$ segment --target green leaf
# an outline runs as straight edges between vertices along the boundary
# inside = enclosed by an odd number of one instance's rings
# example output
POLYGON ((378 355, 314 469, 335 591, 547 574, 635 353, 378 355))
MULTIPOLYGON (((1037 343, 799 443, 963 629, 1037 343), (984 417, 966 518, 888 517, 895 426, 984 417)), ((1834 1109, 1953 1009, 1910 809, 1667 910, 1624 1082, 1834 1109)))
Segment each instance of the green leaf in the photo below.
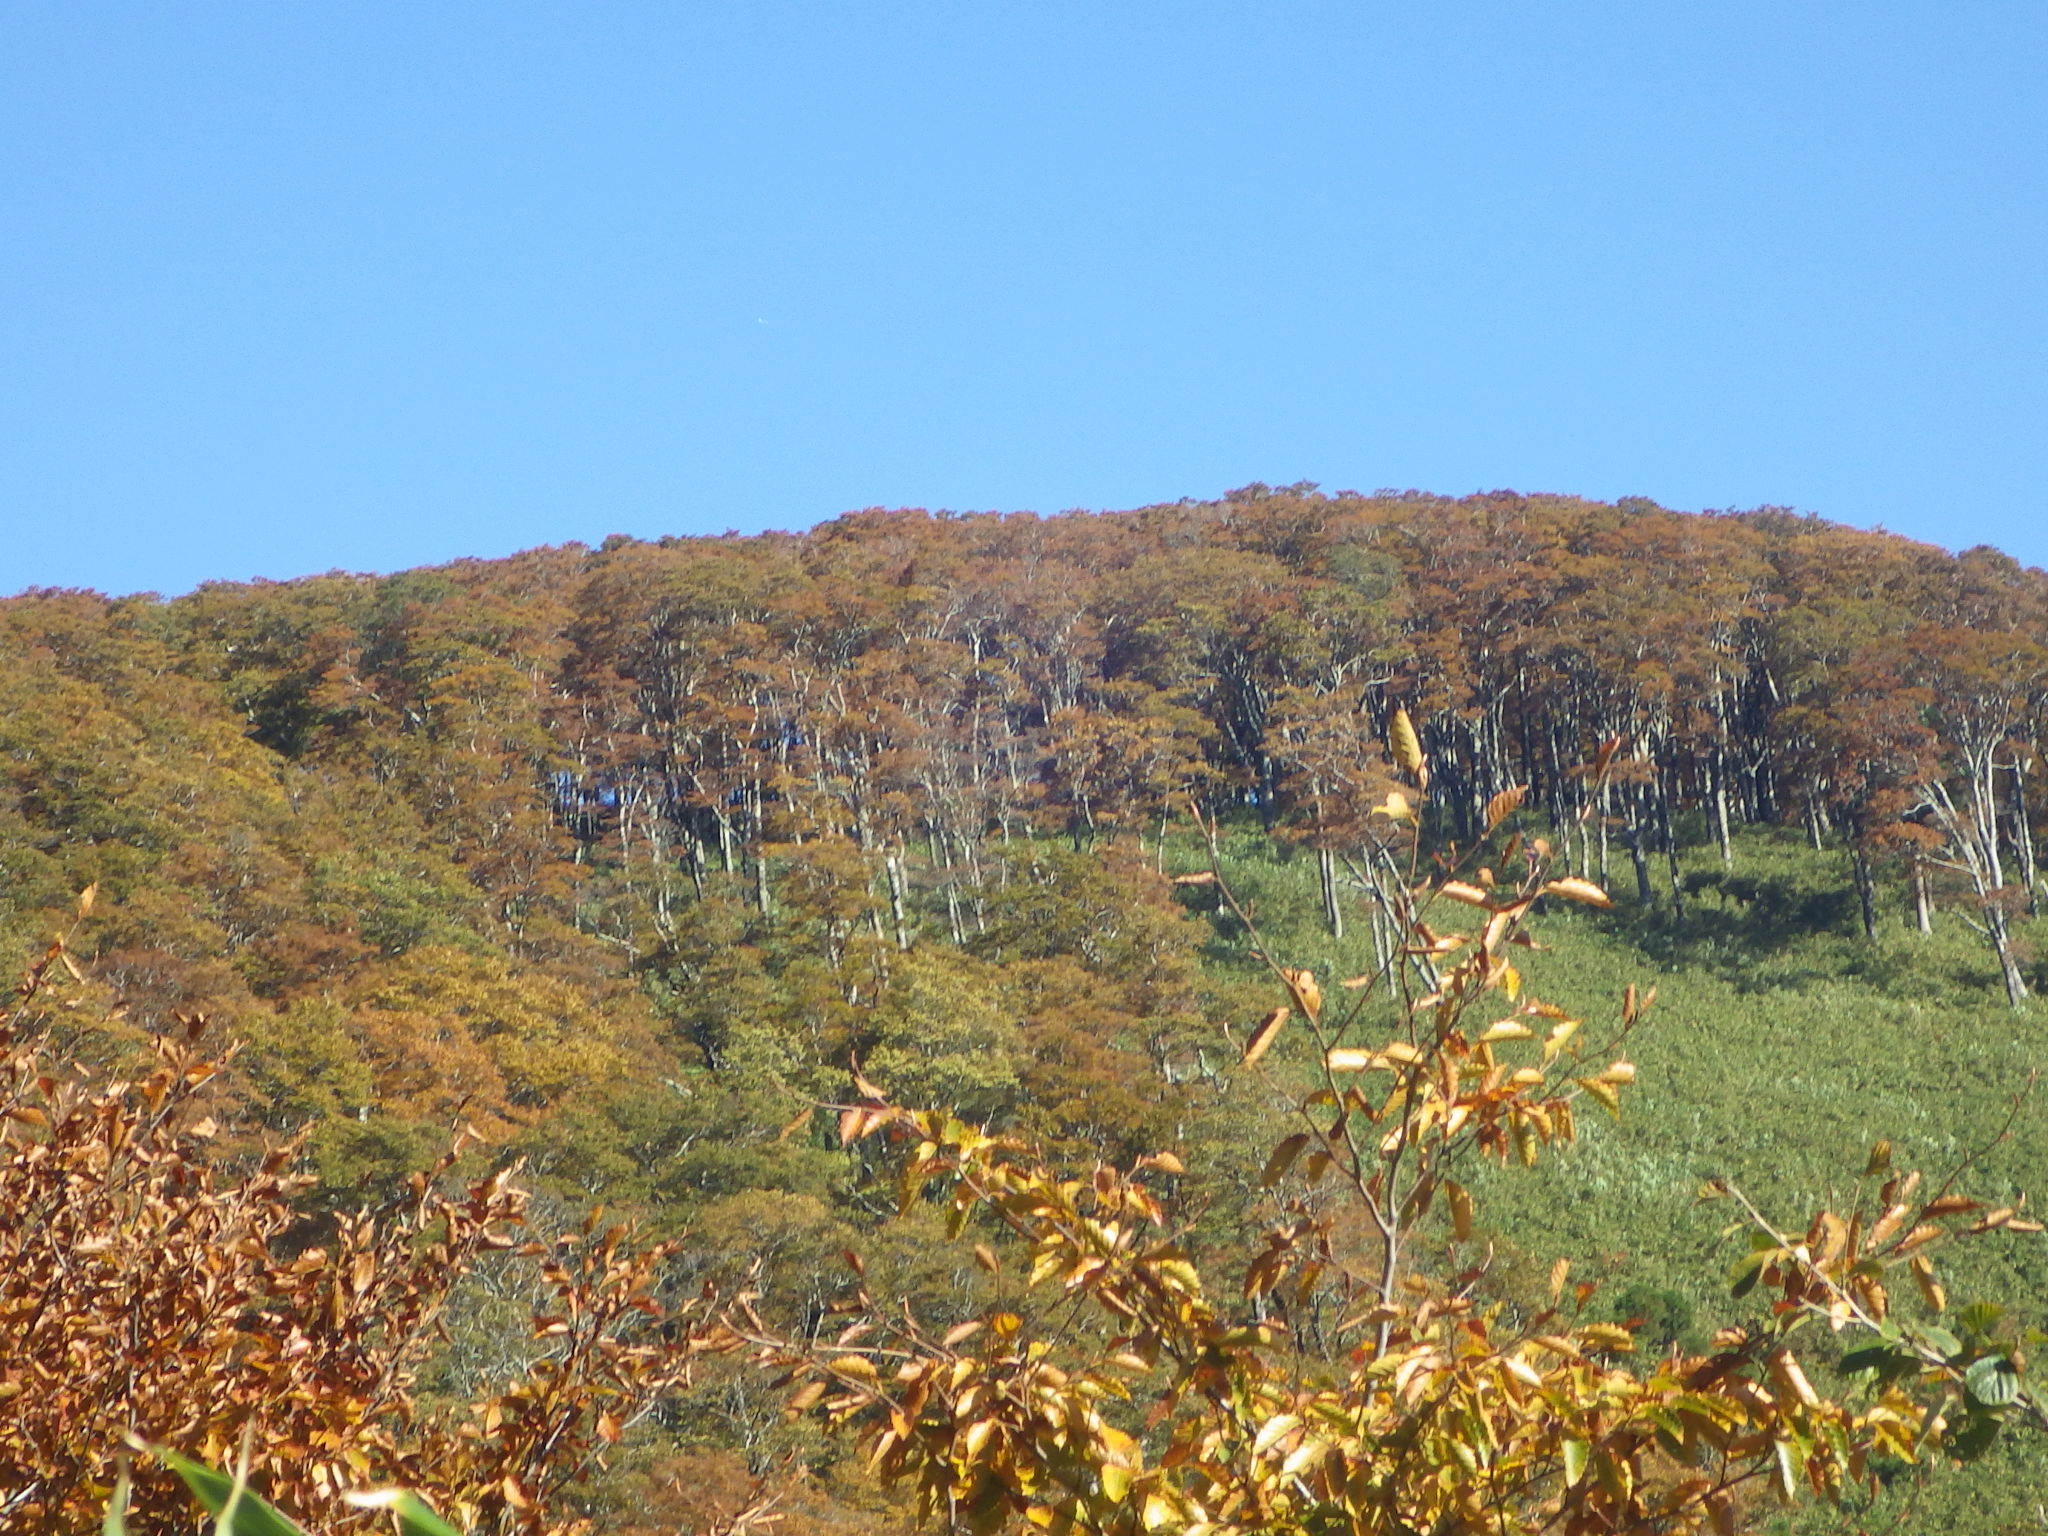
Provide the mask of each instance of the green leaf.
POLYGON ((124 1464, 118 1476, 103 1519, 102 1536, 128 1536, 125 1519, 130 1497, 130 1476, 124 1464))
POLYGON ((1957 1460, 1966 1462, 1978 1459, 1994 1442, 2001 1427, 1998 1418, 1990 1412, 1979 1410, 1969 1413, 1961 1428, 1950 1434, 1946 1447, 1957 1460))
POLYGON ((225 1514, 218 1536, 306 1536, 303 1529, 229 1475, 165 1449, 152 1447, 151 1453, 175 1470, 201 1504, 217 1518, 225 1514))
POLYGON ((1964 1373, 1965 1386, 1972 1398, 1985 1406, 1995 1408, 2007 1406, 2019 1399, 2022 1380, 2012 1362, 2004 1356, 1987 1356, 1972 1363, 1964 1373))
POLYGON ((461 1532, 444 1520, 418 1495, 408 1490, 380 1490, 366 1493, 352 1493, 344 1496, 349 1503, 361 1508, 389 1509, 393 1512, 403 1536, 462 1536, 461 1532))
POLYGON ((1568 1438, 1563 1442, 1562 1449, 1565 1479, 1568 1486, 1576 1486, 1584 1477, 1590 1454, 1590 1443, 1582 1439, 1568 1438))
POLYGON ((1779 1488, 1782 1497, 1788 1502, 1796 1497, 1801 1479, 1799 1469, 1800 1457, 1797 1449, 1790 1441, 1780 1439, 1774 1442, 1779 1488))
POLYGON ((1996 1304, 1988 1301, 1977 1301, 1964 1308, 1957 1314, 1956 1321, 1966 1333, 1987 1337, 1991 1335, 2005 1316, 2004 1309, 1996 1304))
POLYGON ((1739 1260, 1730 1272, 1732 1298, 1739 1299, 1745 1297, 1756 1285, 1764 1268, 1765 1255, 1758 1253, 1739 1260))
POLYGON ((1907 1333, 1914 1341, 1939 1351, 1945 1359, 1953 1361, 1962 1351, 1961 1341, 1951 1332, 1937 1324, 1908 1325, 1907 1333))
POLYGON ((1911 1356, 1891 1346, 1880 1344, 1856 1349, 1844 1355, 1840 1363, 1840 1371, 1851 1375, 1864 1371, 1875 1371, 1883 1381, 1889 1381, 1907 1374, 1917 1368, 1918 1362, 1911 1356))

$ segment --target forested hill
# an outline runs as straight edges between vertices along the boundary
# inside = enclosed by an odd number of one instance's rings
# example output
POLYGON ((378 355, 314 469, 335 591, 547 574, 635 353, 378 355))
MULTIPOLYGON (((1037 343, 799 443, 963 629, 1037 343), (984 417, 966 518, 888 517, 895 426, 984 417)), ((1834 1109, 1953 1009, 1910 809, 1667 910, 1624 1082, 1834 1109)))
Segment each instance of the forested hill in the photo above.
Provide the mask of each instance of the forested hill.
POLYGON ((1568 858, 1583 872, 1679 912, 1715 875, 1680 871, 1680 846, 1730 842, 1743 823, 1803 826, 1816 845, 1837 845, 1874 927, 1884 880, 1977 926, 2014 997, 2031 983, 2010 922, 2037 899, 2038 753, 2048 689, 2048 578, 1986 548, 1961 555, 1772 510, 1711 516, 1553 497, 1334 496, 1254 485, 1218 501, 1057 518, 864 511, 801 534, 576 545, 399 574, 206 587, 173 601, 38 590, 0 603, 0 923, 24 951, 94 881, 106 912, 81 941, 136 1028, 203 1011, 249 1039, 250 1113, 281 1127, 335 1120, 339 1163, 404 1162, 458 1112, 492 1135, 529 1135, 567 1106, 611 1129, 578 1133, 579 1181, 597 1190, 658 1138, 625 1098, 755 1047, 771 976, 819 1059, 883 1038, 920 946, 1013 960, 1034 943, 1109 980, 1092 1004, 1151 1030, 1079 1032, 1173 1076, 1176 1034, 1204 1012, 1196 982, 1091 941, 1062 947, 1019 891, 1019 849, 1126 848, 1067 871, 1065 898, 1158 913, 1163 935, 1119 938, 1171 959, 1174 904, 1143 864, 1192 797, 1319 851, 1330 923, 1342 923, 1343 860, 1387 786, 1381 745, 1394 707, 1412 712, 1436 775, 1425 813, 1460 837, 1492 796, 1517 783, 1553 830, 1573 824, 1594 744, 1619 737, 1622 768, 1568 858))
MULTIPOLYGON (((1960 554, 1773 511, 1703 515, 1551 497, 1334 496, 1254 485, 1218 501, 1046 518, 865 511, 800 534, 574 545, 399 574, 206 587, 174 600, 38 590, 0 602, 0 935, 23 962, 64 931, 79 975, 58 1038, 75 1060, 117 1064, 176 1020, 202 1014, 236 1049, 218 1106, 223 1156, 303 1133, 324 1207, 353 1207, 422 1167, 466 1124, 496 1161, 523 1154, 543 1229, 600 1200, 690 1235, 678 1277, 757 1284, 763 1307, 812 1327, 856 1244, 881 1290, 944 1314, 1002 1284, 945 1257, 930 1211, 895 1219, 894 1172, 813 1108, 845 1100, 854 1062, 902 1102, 946 1105, 1079 1163, 1179 1148, 1197 1247, 1245 1257, 1271 1215, 1272 1107, 1227 1036, 1272 1006, 1242 921, 1255 908, 1261 941, 1332 978, 1391 968, 1386 816, 1413 800, 1428 846, 1467 845, 1502 815, 1619 903, 1597 920, 1547 915, 1544 968, 1585 1011, 1607 1010, 1636 969, 1665 973, 1669 1021, 1641 1039, 1646 1109, 1552 1183, 1526 1185, 1482 1233, 1502 1297, 1540 1296, 1553 1261, 1614 1248, 1593 1213, 1620 1208, 1638 1281, 1614 1305, 1693 1345, 1721 1312, 1712 1222, 1684 1213, 1702 1172, 1753 1171, 1770 1198, 1816 1199, 1884 1133, 1936 1160, 1969 1146, 2010 1202, 2048 1166, 2039 1118, 2006 1116, 2039 1051, 2001 1015, 2048 979, 2034 958, 2048 702, 2048 577, 1987 548, 1960 554), (1219 908, 1193 814, 1215 822, 1244 910, 1219 908), (1399 775, 1386 746, 1399 709, 1420 733, 1399 775)), ((591 1497, 615 1529, 689 1526, 792 1449, 827 1467, 751 1376, 712 1371, 591 1497)), ((454 1394, 524 1346, 524 1313, 484 1278, 462 1307, 435 1388, 454 1394)), ((2048 1459, 2034 1454, 1919 1510, 1920 1530, 1979 1530, 1987 1487, 2015 1511, 2048 1494, 2048 1459)), ((858 1477, 803 1513, 793 1533, 887 1525, 858 1477)), ((2031 1316, 2048 1304, 2037 1271, 1961 1271, 2031 1316)))

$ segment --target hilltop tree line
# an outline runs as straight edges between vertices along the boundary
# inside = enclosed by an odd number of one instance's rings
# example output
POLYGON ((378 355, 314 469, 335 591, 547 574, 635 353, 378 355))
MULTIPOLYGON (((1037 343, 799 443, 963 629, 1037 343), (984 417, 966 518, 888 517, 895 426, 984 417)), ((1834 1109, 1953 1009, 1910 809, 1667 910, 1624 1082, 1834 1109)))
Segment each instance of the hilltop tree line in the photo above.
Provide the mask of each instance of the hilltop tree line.
MULTIPOLYGON (((2048 580, 1988 548, 1960 554, 1773 511, 1700 515, 1555 497, 1340 495, 1253 485, 1218 501, 1055 517, 859 512, 798 535, 604 542, 397 574, 206 587, 172 601, 41 590, 0 603, 0 920, 26 938, 92 880, 110 896, 96 960, 144 1032, 179 1010, 211 1012, 251 1038, 262 1112, 281 1122, 353 1121, 351 1157, 416 1162, 432 1140, 395 1127, 441 1123, 460 1106, 486 1135, 515 1136, 598 1080, 640 1088, 685 1061, 717 1068, 760 1052, 763 1009, 812 1018, 813 1046, 889 1048, 883 1015, 921 985, 973 989, 957 969, 927 985, 916 952, 932 942, 995 967, 1064 965, 1112 984, 1103 1005, 1144 1027, 1080 1033, 1124 1042, 1155 1077, 1186 1078, 1204 1000, 1170 893, 1140 877, 1189 806, 1249 816, 1319 860, 1327 921, 1343 924, 1341 889, 1371 887, 1369 813, 1390 785, 1382 747, 1393 710, 1406 708, 1432 765, 1431 834, 1469 844, 1491 799, 1519 784, 1574 871, 1680 913, 1713 877, 1680 872, 1680 846, 1716 842, 1730 864, 1741 824, 1794 824, 1844 858, 1873 935, 1888 871, 1923 930, 1941 903, 1980 931, 2014 1002, 2030 985, 2012 919, 2039 903, 2037 766, 2048 691, 2048 580), (1622 745, 1597 788, 1575 769, 1605 739, 1622 745), (1058 851, 1114 845, 1122 861, 1059 862, 1058 851)), ((990 1056, 963 1038, 956 1066, 990 1056)))
POLYGON ((1056 518, 859 513, 804 534, 608 543, 399 576, 206 589, 161 610, 182 671, 218 686, 256 741, 291 759, 360 761, 378 781, 399 784, 510 931, 590 882, 560 868, 601 865, 625 899, 593 921, 631 956, 660 948, 679 881, 740 870, 756 880, 850 849, 875 867, 876 917, 896 939, 930 905, 956 942, 984 925, 990 850, 1024 837, 1145 830, 1184 801, 1250 806, 1283 833, 1338 852, 1352 849, 1391 710, 1408 707, 1438 773, 1433 803, 1467 841, 1492 795, 1523 783, 1556 829, 1574 823, 1587 789, 1572 769, 1598 740, 1623 739, 1622 771, 1573 857, 1589 870, 1626 851, 1642 901, 1690 822, 1729 852, 1732 825, 1795 822, 1850 849, 1860 887, 1883 858, 1908 853, 1923 902, 1932 870, 1959 875, 2002 953, 2001 913, 2038 893, 2033 785, 2048 660, 2048 583, 1990 548, 1959 555, 1774 511, 1702 516, 1557 498, 1338 497, 1254 486, 1218 502, 1056 518))

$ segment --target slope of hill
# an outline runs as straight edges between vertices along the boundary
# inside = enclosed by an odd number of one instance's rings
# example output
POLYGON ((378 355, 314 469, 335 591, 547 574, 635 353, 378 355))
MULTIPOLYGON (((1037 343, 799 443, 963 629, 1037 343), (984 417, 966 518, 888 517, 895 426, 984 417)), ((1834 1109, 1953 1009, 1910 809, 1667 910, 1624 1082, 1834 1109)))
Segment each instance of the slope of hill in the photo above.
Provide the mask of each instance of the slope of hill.
MULTIPOLYGON (((1219 1249, 1251 1240, 1265 1104, 1222 1068, 1218 1029, 1262 1008, 1238 932, 1168 875, 1191 867, 1190 800, 1230 821, 1232 873, 1256 898, 1269 941, 1325 972, 1369 967, 1383 938, 1358 874, 1391 779, 1381 747, 1394 708, 1412 712, 1435 775, 1423 813, 1442 837, 1468 838, 1497 793, 1527 785, 1523 822, 1622 902, 1612 917, 1565 921, 1549 970, 1589 1008, 1633 978, 1661 986, 1660 1025, 1644 1037, 1642 1113, 1591 1137, 1559 1181, 1495 1198, 1501 1248, 1534 1275, 1560 1253, 1630 1271, 1681 1334, 1716 1320, 1716 1229, 1686 1203, 1703 1173, 1729 1173, 1792 1205, 1853 1174, 1865 1142, 1886 1133, 1935 1164, 1983 1141, 2037 1064, 2038 750, 2048 718, 2048 579, 1985 549, 1959 556, 1774 512, 1704 517, 1557 498, 1338 497, 1253 486, 1220 502, 1051 519, 859 513, 806 534, 571 547, 395 575, 207 588, 171 602, 37 591, 0 603, 0 928, 23 953, 96 881, 102 903, 77 945, 120 1014, 81 1029, 78 1049, 106 1054, 195 1011, 247 1042, 233 1085, 240 1135, 308 1133, 330 1202, 349 1202, 420 1164, 456 1120, 525 1156, 562 1209, 601 1198, 691 1229, 704 1275, 760 1257, 786 1306, 814 1304, 838 1247, 863 1232, 913 1294, 954 1292, 914 1234, 875 1236, 878 1172, 799 1112, 840 1095, 853 1058, 894 1091, 1017 1128, 1079 1158, 1188 1147, 1219 1249), (1578 765, 1613 738, 1619 770, 1596 792, 1578 765)), ((770 1455, 757 1404, 707 1392, 681 1438, 770 1455)), ((2042 1183, 2048 1151, 2030 1111, 1984 1165, 2000 1188, 2042 1183)), ((1982 1530, 1984 1478, 1919 1510, 1915 1529, 1982 1530)), ((1999 1519, 2021 1520, 2048 1477, 2029 1451, 2002 1465, 1999 1519)), ((2040 1276, 1992 1267, 1962 1280, 2048 1318, 2040 1276)))

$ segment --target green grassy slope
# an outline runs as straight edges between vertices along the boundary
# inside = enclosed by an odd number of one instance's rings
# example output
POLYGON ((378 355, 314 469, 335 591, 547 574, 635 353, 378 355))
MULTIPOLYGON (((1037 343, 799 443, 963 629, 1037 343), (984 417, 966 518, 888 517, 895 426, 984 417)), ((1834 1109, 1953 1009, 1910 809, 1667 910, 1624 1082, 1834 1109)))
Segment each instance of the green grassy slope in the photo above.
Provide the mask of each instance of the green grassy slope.
MULTIPOLYGON (((1701 1335, 1734 1315, 1725 1278, 1745 1239, 1724 1234, 1730 1207, 1695 1200, 1702 1178, 1721 1174, 1790 1223, 1851 1190, 1874 1139, 1891 1138, 1901 1164, 1936 1173, 1988 1145, 1967 1183, 1974 1194, 2005 1201, 2026 1187, 2048 1200, 2048 1102, 2036 1095, 1997 1140, 2031 1074, 2048 1064, 2048 1002, 2007 1009, 1981 944, 1950 915, 1927 937, 1912 930, 1896 892, 1875 946, 1861 935, 1840 854, 1814 852, 1796 835, 1758 833, 1739 842, 1730 879, 1710 847, 1688 857, 1706 885, 1681 923, 1669 908, 1552 912, 1536 928, 1549 949, 1528 964, 1533 989, 1588 1019, 1613 1018, 1626 982, 1659 988, 1651 1022, 1630 1044, 1641 1075, 1619 1123, 1589 1110, 1579 1143, 1532 1171, 1489 1169, 1474 1179, 1482 1224, 1507 1263, 1540 1275, 1561 1255, 1582 1275, 1610 1275, 1610 1297, 1630 1282, 1676 1296, 1671 1313, 1701 1335)), ((1805 1509, 1769 1529, 1804 1532, 1889 1529, 1968 1536, 2041 1529, 2048 1500, 2048 1443, 2021 1437, 1983 1464, 1946 1472, 1921 1489, 1902 1482, 1870 1509, 1805 1509)), ((1225 871, 1276 955, 1330 977, 1371 969, 1370 938, 1331 939, 1322 925, 1312 860, 1247 836, 1231 840, 1225 871)), ((2034 1236, 1967 1244, 1944 1264, 1956 1303, 1996 1297, 2028 1324, 2048 1325, 2048 1241, 2034 1236)), ((1221 919, 1210 956, 1226 969, 1248 964, 1241 929, 1221 919)))

